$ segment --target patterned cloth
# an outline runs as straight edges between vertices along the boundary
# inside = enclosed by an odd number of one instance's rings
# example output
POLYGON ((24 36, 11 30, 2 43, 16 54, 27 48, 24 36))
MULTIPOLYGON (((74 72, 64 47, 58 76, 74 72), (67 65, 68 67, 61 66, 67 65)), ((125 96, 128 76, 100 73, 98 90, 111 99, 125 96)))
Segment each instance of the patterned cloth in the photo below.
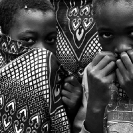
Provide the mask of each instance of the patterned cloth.
POLYGON ((58 59, 64 67, 75 75, 81 82, 81 79, 82 73, 84 69, 92 60, 96 54, 97 52, 101 51, 101 45, 99 44, 99 40, 95 24, 93 17, 91 1, 93 0, 51 0, 55 8, 56 13, 57 25, 58 34, 57 37, 57 50, 56 55, 58 59))
POLYGON ((70 127, 69 123, 64 106, 63 106, 60 93, 61 89, 61 83, 60 85, 61 80, 60 76, 65 75, 54 55, 49 51, 45 49, 30 49, 24 44, 20 42, 11 40, 11 38, 1 34, 0 39, 0 68, 1 66, 0 73, 0 133, 48 133, 46 132, 55 133, 70 133, 70 127))

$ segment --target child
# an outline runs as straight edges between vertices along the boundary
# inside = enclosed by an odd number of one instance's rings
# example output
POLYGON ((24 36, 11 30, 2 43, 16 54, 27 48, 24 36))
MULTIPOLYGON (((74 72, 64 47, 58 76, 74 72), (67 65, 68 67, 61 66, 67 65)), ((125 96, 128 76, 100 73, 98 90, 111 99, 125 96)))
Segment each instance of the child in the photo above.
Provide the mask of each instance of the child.
POLYGON ((37 0, 30 1, 26 0, 2 0, 0 7, 0 21, 2 33, 3 33, 10 36, 13 40, 20 40, 24 42, 26 42, 28 47, 32 47, 45 48, 51 51, 51 52, 55 53, 56 49, 56 37, 57 33, 56 28, 56 22, 54 10, 52 6, 48 0, 45 1, 41 0, 37 1, 37 0))
POLYGON ((102 46, 103 51, 98 54, 93 60, 86 68, 84 72, 84 78, 83 82, 85 86, 85 94, 88 101, 86 117, 84 124, 86 130, 92 133, 103 133, 104 131, 103 127, 105 128, 105 132, 111 133, 115 132, 120 133, 133 133, 133 102, 132 104, 133 96, 133 28, 133 0, 94 0, 93 3, 94 17, 96 22, 96 26, 99 34, 99 40, 102 46))
MULTIPOLYGON (((2 33, 3 33, 10 36, 13 40, 18 40, 22 42, 26 47, 31 48, 43 48, 47 49, 52 52, 55 53, 56 49, 56 44, 55 46, 57 30, 56 32, 56 21, 55 17, 54 10, 50 2, 46 0, 2 0, 0 4, 0 21, 2 33)), ((69 113, 71 114, 71 110, 74 109, 74 112, 72 112, 73 116, 72 118, 74 119, 74 116, 75 112, 79 106, 79 105, 75 104, 79 101, 82 94, 82 88, 81 86, 76 79, 72 76, 71 76, 64 80, 66 82, 62 94, 62 98, 63 100, 66 104, 70 111, 69 113)), ((55 121, 54 117, 57 118, 53 115, 55 115, 57 111, 60 111, 60 107, 58 103, 58 102, 53 106, 50 102, 51 107, 55 107, 54 110, 50 109, 49 109, 52 121, 52 123, 54 123, 55 121)), ((61 126, 53 126, 53 124, 51 125, 54 127, 49 131, 58 131, 58 132, 62 130, 61 126)), ((55 94, 56 96, 60 95, 60 90, 57 90, 55 94)), ((64 129, 69 132, 69 126, 65 126, 68 128, 64 129)), ((54 66, 54 60, 53 62, 52 66, 53 64, 54 66)), ((69 125, 67 122, 65 124, 69 125)), ((51 69, 53 69, 53 65, 51 69)), ((53 78, 52 83, 54 80, 53 78)), ((63 121, 60 122, 63 123, 63 121)), ((51 97, 52 98, 55 96, 51 97)), ((59 96, 58 99, 60 98, 59 96)), ((65 113, 64 111, 63 114, 65 113)))

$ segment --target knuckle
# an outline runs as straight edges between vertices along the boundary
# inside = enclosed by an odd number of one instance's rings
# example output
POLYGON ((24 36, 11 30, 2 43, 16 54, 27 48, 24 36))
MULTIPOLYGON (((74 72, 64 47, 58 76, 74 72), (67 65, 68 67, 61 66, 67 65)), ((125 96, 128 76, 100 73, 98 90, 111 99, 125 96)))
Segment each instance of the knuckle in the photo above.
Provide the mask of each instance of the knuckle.
POLYGON ((69 83, 65 83, 64 86, 64 88, 67 88, 69 85, 69 83))
POLYGON ((78 96, 74 95, 73 96, 72 98, 71 96, 71 102, 74 103, 75 103, 76 100, 78 96))
POLYGON ((126 75, 124 79, 124 83, 129 83, 131 81, 132 77, 130 74, 128 75, 126 75))
POLYGON ((75 80, 75 77, 73 76, 69 77, 71 78, 71 81, 75 80))
POLYGON ((103 78, 101 79, 101 83, 105 85, 109 85, 110 83, 111 82, 107 79, 103 78))
POLYGON ((65 90, 64 92, 64 88, 61 92, 61 94, 64 94, 65 90))
POLYGON ((130 71, 132 72, 128 75, 130 75, 130 79, 133 80, 133 71, 130 71))
POLYGON ((75 101, 73 99, 70 104, 72 108, 74 105, 75 107, 75 101))
POLYGON ((77 90, 76 93, 78 96, 82 94, 82 90, 77 90))
POLYGON ((95 67, 90 71, 89 70, 88 75, 92 76, 96 76, 95 67))
POLYGON ((96 56, 103 56, 105 54, 102 52, 98 52, 96 56))
POLYGON ((105 57, 106 60, 109 60, 110 58, 109 54, 108 56, 107 54, 105 57))

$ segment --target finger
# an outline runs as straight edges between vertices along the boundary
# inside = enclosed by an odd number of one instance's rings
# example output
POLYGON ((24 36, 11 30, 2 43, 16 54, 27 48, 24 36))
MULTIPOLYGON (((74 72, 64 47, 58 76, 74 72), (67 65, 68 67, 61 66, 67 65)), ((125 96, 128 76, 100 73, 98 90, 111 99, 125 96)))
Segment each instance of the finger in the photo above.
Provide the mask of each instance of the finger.
POLYGON ((98 68, 100 70, 107 66, 111 61, 115 61, 116 60, 113 56, 109 56, 107 55, 97 64, 96 68, 98 68))
POLYGON ((119 84, 122 85, 124 81, 122 76, 118 68, 116 70, 116 74, 119 84))
POLYGON ((65 83, 64 86, 64 90, 66 90, 70 92, 72 92, 72 88, 75 87, 69 83, 65 83))
POLYGON ((116 62, 118 68, 120 73, 122 74, 120 75, 124 78, 126 78, 127 74, 127 71, 124 65, 120 59, 119 58, 116 62))
POLYGON ((65 98, 63 95, 62 100, 69 108, 73 106, 72 105, 71 100, 66 97, 65 98))
POLYGON ((111 61, 108 65, 107 63, 107 66, 102 70, 103 76, 106 76, 113 72, 115 70, 115 66, 116 66, 115 62, 111 61))
POLYGON ((121 59, 123 63, 127 70, 127 71, 132 72, 133 64, 133 63, 132 63, 130 58, 126 52, 123 52, 121 55, 121 59))
POLYGON ((106 55, 110 56, 115 57, 113 53, 106 51, 102 52, 104 51, 100 52, 99 52, 93 60, 92 63, 93 66, 96 66, 106 55))
POLYGON ((133 50, 131 49, 132 50, 128 50, 127 53, 129 56, 133 64, 133 50))
POLYGON ((117 80, 116 79, 116 74, 114 73, 113 73, 109 74, 109 75, 105 77, 106 82, 110 84, 114 82, 113 81, 117 80))
POLYGON ((64 96, 67 97, 69 99, 71 99, 71 93, 68 91, 63 89, 61 93, 63 97, 64 96))
POLYGON ((67 78, 66 77, 65 82, 67 82, 74 86, 79 86, 80 84, 78 80, 73 76, 71 76, 67 78))

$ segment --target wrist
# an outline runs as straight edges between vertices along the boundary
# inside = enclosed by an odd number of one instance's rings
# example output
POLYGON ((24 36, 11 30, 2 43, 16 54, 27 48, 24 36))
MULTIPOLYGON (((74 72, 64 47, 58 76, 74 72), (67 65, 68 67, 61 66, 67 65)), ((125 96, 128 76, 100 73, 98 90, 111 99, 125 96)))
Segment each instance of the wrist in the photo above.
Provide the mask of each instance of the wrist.
POLYGON ((106 106, 103 106, 99 105, 101 106, 95 105, 93 103, 93 107, 91 103, 91 107, 89 104, 87 107, 87 109, 86 118, 84 122, 84 126, 86 130, 92 133, 103 133, 103 121, 105 109, 106 106), (96 127, 98 128, 95 128, 96 127))
POLYGON ((89 110, 93 113, 105 112, 104 111, 106 107, 106 104, 101 103, 103 102, 96 101, 90 102, 92 101, 88 101, 87 110, 89 110))

